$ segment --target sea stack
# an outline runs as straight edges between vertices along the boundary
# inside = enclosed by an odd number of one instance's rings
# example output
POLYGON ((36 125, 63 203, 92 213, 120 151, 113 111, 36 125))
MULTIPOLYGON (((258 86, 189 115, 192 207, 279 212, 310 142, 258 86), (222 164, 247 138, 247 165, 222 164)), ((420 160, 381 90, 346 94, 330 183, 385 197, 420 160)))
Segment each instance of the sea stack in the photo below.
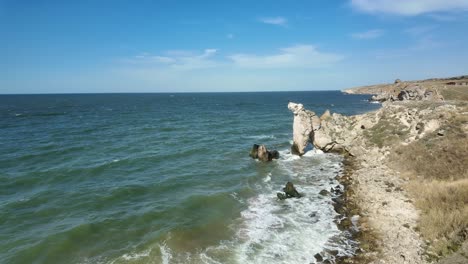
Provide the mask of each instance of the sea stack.
POLYGON ((314 135, 314 131, 317 131, 320 127, 320 118, 312 111, 306 110, 302 104, 290 102, 288 105, 288 109, 293 112, 294 116, 293 127, 293 144, 291 148, 292 154, 301 156, 305 153, 305 149, 309 143, 313 142, 314 135))

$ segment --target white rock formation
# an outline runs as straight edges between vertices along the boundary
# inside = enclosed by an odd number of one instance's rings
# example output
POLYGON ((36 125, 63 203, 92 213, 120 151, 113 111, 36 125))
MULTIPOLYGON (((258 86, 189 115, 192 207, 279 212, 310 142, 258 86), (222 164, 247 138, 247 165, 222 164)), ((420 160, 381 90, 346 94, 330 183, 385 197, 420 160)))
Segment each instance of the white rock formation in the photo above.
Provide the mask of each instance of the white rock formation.
POLYGON ((305 109, 303 105, 291 102, 288 105, 288 109, 293 112, 294 116, 293 127, 293 140, 292 153, 298 155, 303 155, 308 144, 313 142, 314 135, 314 131, 317 131, 320 127, 320 119, 314 112, 305 109))

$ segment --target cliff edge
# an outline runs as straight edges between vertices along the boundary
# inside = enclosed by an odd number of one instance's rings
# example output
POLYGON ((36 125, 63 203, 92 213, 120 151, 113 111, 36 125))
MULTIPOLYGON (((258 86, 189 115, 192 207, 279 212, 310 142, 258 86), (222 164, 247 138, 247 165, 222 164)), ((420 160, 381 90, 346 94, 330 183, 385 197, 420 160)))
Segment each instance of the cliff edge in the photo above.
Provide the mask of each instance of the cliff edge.
MULTIPOLYGON (((340 152, 347 156, 350 169, 347 202, 356 204, 359 208, 361 235, 361 254, 346 263, 468 263, 468 90, 468 85, 447 85, 447 79, 432 79, 418 86, 428 91, 436 91, 437 99, 394 100, 385 100, 380 110, 364 114, 353 116, 345 116, 335 113, 326 112, 319 117, 313 113, 315 125, 301 124, 311 128, 307 130, 294 130, 294 134, 299 133, 302 140, 307 137, 315 147, 327 152, 340 152)), ((366 89, 351 90, 354 92, 381 95, 380 91, 366 89)), ((373 86, 382 89, 381 93, 390 94, 382 86, 373 86)), ((400 85, 404 82, 397 82, 389 86, 400 85)), ((412 84, 406 83, 405 87, 412 84)))

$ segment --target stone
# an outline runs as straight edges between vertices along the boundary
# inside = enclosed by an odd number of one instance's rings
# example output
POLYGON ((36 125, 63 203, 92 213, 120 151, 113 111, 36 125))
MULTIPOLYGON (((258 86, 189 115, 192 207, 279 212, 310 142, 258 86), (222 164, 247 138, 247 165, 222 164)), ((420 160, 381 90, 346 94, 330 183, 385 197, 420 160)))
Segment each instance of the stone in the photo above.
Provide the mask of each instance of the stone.
POLYGON ((329 110, 327 109, 322 115, 320 118, 320 120, 325 120, 331 117, 331 114, 329 110))
POLYGON ((396 79, 394 83, 394 84, 398 84, 402 82, 400 79, 396 79))
POLYGON ((280 156, 278 151, 276 150, 271 150, 273 151, 269 151, 269 155, 268 157, 269 161, 273 160, 274 159, 279 159, 279 155, 280 156))
POLYGON ((258 148, 257 155, 258 155, 258 159, 261 161, 268 161, 268 157, 269 157, 267 149, 264 145, 260 145, 258 148))
POLYGON ((287 198, 286 194, 282 193, 277 193, 277 198, 281 200, 283 200, 287 198))
POLYGON ((261 161, 271 161, 274 159, 278 159, 279 157, 279 152, 276 150, 268 151, 266 147, 267 146, 262 145, 254 144, 249 154, 250 157, 254 159, 258 159, 261 161))
POLYGON ((413 100, 415 101, 420 100, 440 100, 439 96, 435 96, 433 91, 426 90, 425 88, 417 85, 414 85, 407 87, 399 92, 396 98, 400 101, 404 101, 413 100))
POLYGON ((317 262, 322 262, 323 260, 323 258, 320 253, 318 253, 314 255, 314 259, 315 258, 317 262))
POLYGON ((323 196, 326 196, 330 194, 330 192, 324 189, 320 191, 319 194, 323 196))
POLYGON ((302 197, 302 196, 295 188, 292 182, 287 182, 286 186, 283 189, 284 193, 277 193, 277 195, 278 199, 282 200, 293 197, 298 198, 302 197))
POLYGON ((293 127, 293 146, 290 153, 297 155, 303 155, 308 144, 313 142, 314 132, 320 128, 320 118, 313 112, 305 109, 303 105, 291 102, 288 105, 288 109, 293 112, 294 116, 293 127))
POLYGON ((380 102, 384 102, 390 99, 391 97, 391 95, 386 93, 381 93, 383 94, 373 95, 370 100, 371 101, 380 102))
POLYGON ((257 159, 258 157, 258 150, 259 146, 258 144, 254 144, 250 152, 249 156, 254 159, 257 159))

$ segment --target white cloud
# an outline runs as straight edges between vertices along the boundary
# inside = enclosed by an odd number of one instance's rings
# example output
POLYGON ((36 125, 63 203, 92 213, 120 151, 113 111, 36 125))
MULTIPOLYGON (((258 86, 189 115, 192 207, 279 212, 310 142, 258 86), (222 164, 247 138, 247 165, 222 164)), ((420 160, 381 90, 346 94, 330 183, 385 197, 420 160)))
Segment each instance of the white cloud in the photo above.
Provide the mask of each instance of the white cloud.
POLYGON ((287 23, 287 19, 283 17, 277 16, 279 17, 267 17, 259 18, 259 21, 266 24, 270 24, 274 25, 285 26, 287 23))
POLYGON ((412 36, 419 36, 426 35, 432 31, 437 27, 432 25, 430 26, 416 26, 405 29, 404 32, 412 36))
POLYGON ((360 11, 374 14, 379 13, 399 15, 412 16, 428 13, 442 12, 455 11, 468 10, 468 0, 351 0, 352 7, 360 11))
POLYGON ((247 54, 235 54, 228 56, 220 57, 218 49, 206 49, 202 52, 196 52, 180 50, 173 50, 164 52, 163 55, 153 55, 148 53, 144 53, 122 61, 144 68, 161 71, 184 71, 201 69, 216 68, 232 69, 236 68, 275 69, 320 68, 324 68, 342 60, 343 56, 333 53, 327 53, 318 51, 316 47, 312 45, 296 45, 280 49, 277 53, 269 55, 247 54))
POLYGON ((326 67, 343 59, 343 57, 339 55, 331 53, 325 53, 319 52, 313 45, 297 45, 281 49, 278 54, 259 56, 261 55, 243 54, 236 54, 229 57, 236 66, 244 68, 270 69, 275 68, 317 68, 326 67))
POLYGON ((214 58, 218 51, 217 49, 206 49, 201 53, 194 53, 189 51, 177 50, 167 51, 165 56, 153 55, 146 53, 140 54, 142 55, 135 56, 133 60, 129 60, 134 64, 140 64, 152 67, 166 68, 180 70, 193 70, 197 69, 210 68, 218 66, 219 64, 214 58))
POLYGON ((355 33, 351 34, 352 37, 356 39, 374 39, 378 38, 383 35, 384 31, 379 29, 373 29, 375 30, 370 30, 363 32, 355 33))
POLYGON ((437 21, 442 22, 450 22, 455 21, 461 18, 459 15, 451 14, 450 15, 444 14, 430 14, 429 17, 430 17, 437 21))

